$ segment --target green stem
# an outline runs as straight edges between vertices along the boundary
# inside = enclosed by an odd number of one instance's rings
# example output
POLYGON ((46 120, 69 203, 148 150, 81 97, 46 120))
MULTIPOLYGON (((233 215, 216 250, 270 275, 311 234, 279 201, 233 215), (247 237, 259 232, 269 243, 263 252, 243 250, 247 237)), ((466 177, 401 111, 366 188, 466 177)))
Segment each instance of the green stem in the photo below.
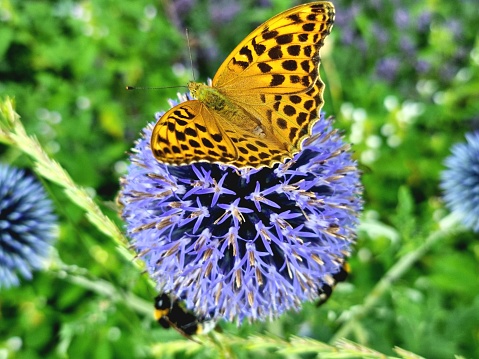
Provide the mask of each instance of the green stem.
POLYGON ((437 243, 460 229, 459 220, 454 214, 450 214, 439 222, 440 229, 434 232, 427 237, 423 244, 413 251, 406 254, 387 271, 365 299, 362 306, 353 311, 352 315, 348 319, 335 334, 329 342, 334 343, 341 338, 346 338, 355 328, 359 320, 368 314, 376 305, 385 292, 389 290, 394 282, 400 278, 421 258, 437 243))
POLYGON ((55 161, 50 158, 45 152, 35 137, 27 134, 18 114, 14 111, 14 104, 12 99, 7 98, 4 100, 0 101, 0 140, 10 145, 14 145, 32 159, 34 163, 34 169, 37 174, 55 183, 63 188, 64 192, 70 200, 85 211, 87 219, 96 227, 105 234, 116 242, 116 246, 118 253, 129 261, 133 262, 137 267, 141 269, 141 264, 136 260, 134 253, 128 250, 129 245, 128 241, 113 221, 103 213, 94 200, 85 189, 75 184, 69 174, 55 161))

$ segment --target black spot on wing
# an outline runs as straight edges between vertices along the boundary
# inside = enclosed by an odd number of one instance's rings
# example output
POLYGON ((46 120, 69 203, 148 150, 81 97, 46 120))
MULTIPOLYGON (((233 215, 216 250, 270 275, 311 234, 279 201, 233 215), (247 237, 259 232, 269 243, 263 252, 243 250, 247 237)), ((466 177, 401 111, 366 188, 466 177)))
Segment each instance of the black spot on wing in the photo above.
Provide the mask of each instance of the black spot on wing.
POLYGON ((306 122, 308 117, 307 113, 302 112, 297 116, 296 121, 297 122, 299 126, 301 126, 306 122))
POLYGON ((298 36, 298 40, 301 42, 307 42, 308 40, 308 34, 306 34, 302 33, 304 34, 299 34, 298 36))
POLYGON ((297 23, 301 23, 302 21, 301 17, 297 14, 292 14, 287 17, 287 18, 291 20, 292 22, 297 23))
POLYGON ((280 45, 288 44, 292 42, 293 40, 293 34, 282 34, 284 35, 280 35, 275 38, 277 44, 280 45))
POLYGON ((263 74, 264 73, 269 73, 272 69, 272 67, 266 63, 258 63, 257 66, 263 74))
POLYGON ((188 140, 190 141, 188 141, 191 147, 196 148, 200 148, 201 146, 196 140, 190 139, 188 140))
POLYGON ((223 136, 220 134, 211 134, 211 137, 218 143, 219 143, 223 141, 223 136))
POLYGON ((278 31, 272 30, 274 31, 269 31, 266 27, 265 31, 262 34, 263 39, 266 40, 274 38, 277 36, 278 36, 278 31))
POLYGON ((251 63, 253 60, 253 58, 251 50, 246 46, 244 46, 239 52, 239 54, 246 56, 248 60, 248 63, 251 63))
POLYGON ((261 44, 257 44, 256 42, 256 38, 253 38, 252 42, 253 48, 255 52, 258 56, 262 55, 266 49, 266 46, 261 44))
POLYGON ((290 75, 290 82, 294 84, 295 83, 299 83, 300 81, 300 77, 297 75, 290 75))
POLYGON ((250 143, 248 143, 247 142, 246 147, 252 151, 257 152, 258 152, 258 148, 254 145, 250 143))
POLYGON ((286 60, 282 62, 282 68, 288 71, 294 71, 298 68, 297 63, 295 60, 286 60))
POLYGON ((315 24, 311 22, 303 25, 303 30, 306 31, 314 31, 315 25, 315 24))
POLYGON ((293 127, 293 128, 290 129, 289 137, 290 141, 293 141, 296 137, 296 133, 297 135, 298 128, 293 127))
POLYGON ((303 46, 303 51, 306 57, 311 57, 312 53, 312 49, 311 46, 305 46, 304 48, 303 46))
POLYGON ((275 46, 268 51, 268 55, 271 59, 275 60, 279 59, 283 57, 283 53, 280 46, 275 46))
POLYGON ((290 116, 294 116, 292 115, 296 114, 296 111, 294 107, 290 105, 285 105, 283 109, 283 111, 286 115, 290 116))
POLYGON ((186 136, 185 133, 179 131, 175 131, 176 136, 177 140, 181 141, 185 141, 186 140, 186 136))
POLYGON ((309 60, 305 60, 300 63, 301 68, 307 73, 309 73, 311 70, 311 62, 309 60))
POLYGON ((208 132, 207 131, 206 127, 198 124, 195 124, 195 125, 197 129, 198 130, 204 133, 208 132))
POLYGON ((301 97, 296 95, 291 95, 289 98, 289 99, 292 103, 297 104, 301 102, 301 97))
POLYGON ((301 49, 300 45, 290 45, 292 46, 288 46, 287 49, 288 54, 292 56, 298 56, 300 53, 300 49, 301 49))
POLYGON ((268 148, 268 145, 265 143, 259 140, 256 140, 255 143, 259 146, 264 148, 268 148))
POLYGON ((284 83, 285 79, 285 76, 280 74, 273 74, 272 77, 270 84, 270 86, 274 86, 272 87, 278 86, 284 83))
POLYGON ((279 117, 276 121, 277 125, 280 129, 287 129, 287 123, 284 119, 280 118, 279 117))
POLYGON ((215 147, 212 143, 211 141, 206 138, 202 138, 201 140, 204 146, 208 148, 210 148, 210 149, 215 147))
POLYGON ((190 119, 190 120, 196 117, 196 116, 193 112, 189 111, 188 107, 180 107, 180 109, 174 111, 174 115, 178 116, 180 118, 186 119, 190 119))
POLYGON ((188 136, 193 137, 197 137, 197 132, 193 129, 189 127, 185 129, 185 134, 188 136))
POLYGON ((312 100, 307 100, 303 105, 305 109, 309 111, 313 107, 314 103, 314 101, 312 100))
POLYGON ((232 61, 234 65, 240 66, 243 70, 245 69, 249 66, 249 62, 243 61, 237 61, 236 58, 233 58, 232 61))

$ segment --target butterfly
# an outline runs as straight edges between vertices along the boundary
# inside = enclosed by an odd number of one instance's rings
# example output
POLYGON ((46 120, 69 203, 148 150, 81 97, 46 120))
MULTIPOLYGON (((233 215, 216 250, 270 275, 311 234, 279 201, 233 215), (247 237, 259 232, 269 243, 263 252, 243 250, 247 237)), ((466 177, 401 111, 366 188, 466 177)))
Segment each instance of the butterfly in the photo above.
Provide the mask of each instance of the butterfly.
POLYGON ((193 99, 174 106, 161 117, 153 128, 150 145, 153 155, 159 162, 171 165, 185 165, 200 161, 234 165, 238 168, 247 167, 259 168, 283 161, 301 150, 302 141, 311 135, 312 127, 319 119, 319 112, 323 104, 324 85, 319 76, 320 50, 334 23, 334 6, 331 2, 319 1, 297 6, 275 16, 261 25, 244 39, 225 60, 209 85, 190 81, 188 87, 193 99))
POLYGON ((216 322, 196 315, 192 312, 186 309, 184 303, 179 300, 172 299, 167 293, 161 293, 154 299, 154 315, 155 319, 164 329, 173 328, 185 337, 194 341, 191 336, 198 334, 205 334, 215 328, 216 322))

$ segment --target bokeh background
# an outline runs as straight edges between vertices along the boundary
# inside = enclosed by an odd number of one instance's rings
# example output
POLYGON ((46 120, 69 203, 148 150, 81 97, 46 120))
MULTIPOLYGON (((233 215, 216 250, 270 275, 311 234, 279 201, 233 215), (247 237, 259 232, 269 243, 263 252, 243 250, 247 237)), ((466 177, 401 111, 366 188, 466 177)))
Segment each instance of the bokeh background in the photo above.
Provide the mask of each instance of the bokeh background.
MULTIPOLYGON (((335 0, 336 23, 322 50, 322 77, 327 85, 324 112, 336 117, 336 123, 352 146, 363 173, 365 209, 355 252, 350 261, 352 272, 348 281, 339 285, 329 302, 320 308, 308 302, 300 313, 287 313, 274 322, 242 325, 219 323, 225 333, 243 338, 259 334, 283 338, 297 335, 327 342, 349 321, 347 338, 391 356, 396 345, 428 358, 479 357, 479 236, 467 230, 444 238, 420 256, 362 317, 351 319, 352 313, 363 305, 378 281, 403 257, 418 250, 429 235, 438 229, 438 221, 447 214, 439 185, 443 162, 455 142, 464 142, 464 134, 479 129, 479 42, 477 22, 479 11, 476 0, 448 1, 377 0, 363 1, 335 0)), ((212 78, 224 58, 252 29, 274 15, 300 2, 287 0, 228 1, 186 0, 86 1, 0 0, 0 96, 15 96, 16 109, 29 133, 35 135, 46 151, 68 171, 76 183, 87 188, 108 215, 121 226, 114 204, 120 177, 126 171, 128 153, 142 128, 152 120, 155 112, 169 108, 167 100, 186 90, 188 80, 212 78), (174 89, 125 91, 125 86, 181 87, 174 89), (184 35, 188 28, 189 43, 184 35)), ((189 342, 177 333, 160 328, 151 316, 154 293, 143 273, 117 253, 114 243, 85 219, 84 213, 68 200, 58 187, 44 181, 59 218, 59 238, 46 271, 36 273, 33 280, 0 292, 0 358, 84 358, 216 357, 218 352, 189 342)), ((317 356, 287 353, 231 342, 221 355, 308 358, 317 356)), ((27 169, 33 164, 18 148, 0 144, 0 162, 27 169)))

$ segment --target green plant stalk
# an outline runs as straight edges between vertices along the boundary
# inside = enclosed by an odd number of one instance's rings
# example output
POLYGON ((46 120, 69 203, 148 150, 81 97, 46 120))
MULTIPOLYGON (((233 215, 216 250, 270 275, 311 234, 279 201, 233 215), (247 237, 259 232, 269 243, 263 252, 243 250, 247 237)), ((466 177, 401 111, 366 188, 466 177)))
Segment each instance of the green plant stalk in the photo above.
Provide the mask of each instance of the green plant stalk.
POLYGON ((27 134, 18 114, 14 111, 14 101, 8 97, 0 102, 0 141, 16 147, 33 159, 34 165, 33 169, 39 175, 62 187, 65 193, 71 201, 84 210, 85 210, 87 219, 102 232, 115 241, 117 250, 125 259, 132 262, 141 270, 142 266, 136 259, 135 254, 128 250, 129 242, 113 221, 104 214, 88 193, 86 189, 76 185, 68 173, 55 161, 50 158, 45 152, 35 137, 27 134))
POLYGON ((369 313, 375 306, 384 293, 390 289, 393 283, 400 278, 421 258, 438 242, 456 232, 461 230, 460 220, 453 212, 440 221, 438 230, 430 234, 423 243, 418 248, 411 252, 407 253, 396 262, 385 274, 374 287, 366 298, 361 306, 352 312, 352 314, 331 339, 329 343, 334 343, 341 339, 349 336, 356 326, 358 321, 369 313))

